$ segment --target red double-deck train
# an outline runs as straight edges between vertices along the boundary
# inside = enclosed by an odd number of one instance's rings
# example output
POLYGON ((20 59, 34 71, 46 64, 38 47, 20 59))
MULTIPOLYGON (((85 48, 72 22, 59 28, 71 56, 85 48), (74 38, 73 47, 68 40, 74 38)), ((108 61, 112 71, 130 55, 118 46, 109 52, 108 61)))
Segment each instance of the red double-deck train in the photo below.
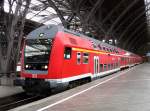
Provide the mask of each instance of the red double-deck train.
POLYGON ((70 31, 60 26, 52 25, 43 26, 33 31, 27 36, 22 53, 21 64, 22 64, 21 69, 21 76, 20 80, 23 87, 26 91, 41 91, 49 89, 53 89, 63 87, 67 87, 71 84, 78 81, 83 82, 88 80, 89 82, 95 78, 103 76, 120 70, 120 69, 133 66, 142 62, 142 58, 139 56, 132 53, 111 45, 102 42, 78 33, 70 31))

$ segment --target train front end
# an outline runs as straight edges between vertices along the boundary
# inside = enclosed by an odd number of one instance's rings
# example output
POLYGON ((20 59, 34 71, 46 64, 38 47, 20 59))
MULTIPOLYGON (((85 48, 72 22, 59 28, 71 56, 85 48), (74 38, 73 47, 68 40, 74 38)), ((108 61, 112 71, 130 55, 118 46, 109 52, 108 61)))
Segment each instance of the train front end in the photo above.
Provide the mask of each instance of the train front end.
POLYGON ((53 26, 48 26, 50 27, 44 26, 33 31, 28 35, 26 40, 25 41, 24 47, 22 53, 22 66, 21 73, 20 82, 23 88, 26 92, 33 93, 38 93, 49 92, 46 90, 50 90, 51 89, 51 85, 49 81, 46 81, 47 78, 49 78, 49 71, 52 48, 53 48, 53 42, 55 38, 55 36, 58 30, 57 27, 53 26))
POLYGON ((49 86, 50 88, 49 83, 45 82, 44 79, 45 78, 48 76, 48 71, 50 55, 52 42, 52 39, 27 39, 25 45, 24 52, 23 67, 22 71, 21 76, 26 78, 25 81, 24 89, 26 90, 30 89, 34 87, 34 90, 38 90, 39 88, 40 87, 44 89, 48 88, 49 86))

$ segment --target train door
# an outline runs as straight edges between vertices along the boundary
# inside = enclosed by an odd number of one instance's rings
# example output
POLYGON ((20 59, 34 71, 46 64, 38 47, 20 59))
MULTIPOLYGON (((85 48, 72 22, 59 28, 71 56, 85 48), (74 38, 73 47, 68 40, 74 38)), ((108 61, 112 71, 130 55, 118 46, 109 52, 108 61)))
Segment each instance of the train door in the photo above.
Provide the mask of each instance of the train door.
POLYGON ((99 72, 99 57, 98 56, 94 56, 94 76, 96 76, 99 72))
POLYGON ((122 67, 121 66, 121 59, 122 58, 118 57, 118 68, 122 67))

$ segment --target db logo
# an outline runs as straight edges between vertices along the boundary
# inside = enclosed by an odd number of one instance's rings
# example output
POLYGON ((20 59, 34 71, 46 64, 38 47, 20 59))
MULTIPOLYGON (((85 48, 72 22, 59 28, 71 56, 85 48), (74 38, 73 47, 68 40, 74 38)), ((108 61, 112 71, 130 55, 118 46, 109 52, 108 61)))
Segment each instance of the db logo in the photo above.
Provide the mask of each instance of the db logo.
POLYGON ((37 74, 32 74, 32 78, 37 78, 37 74))

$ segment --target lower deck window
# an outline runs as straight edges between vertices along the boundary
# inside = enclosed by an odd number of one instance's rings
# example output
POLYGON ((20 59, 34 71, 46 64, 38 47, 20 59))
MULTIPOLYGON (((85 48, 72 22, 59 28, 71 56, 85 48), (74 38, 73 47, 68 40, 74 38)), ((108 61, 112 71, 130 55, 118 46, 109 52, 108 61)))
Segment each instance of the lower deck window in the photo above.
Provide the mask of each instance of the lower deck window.
POLYGON ((116 67, 116 63, 112 64, 114 65, 114 70, 116 67))
POLYGON ((104 64, 104 71, 108 70, 107 69, 107 64, 104 64))
POLYGON ((88 64, 89 60, 89 54, 87 53, 83 53, 83 62, 84 64, 88 64))
POLYGON ((121 61, 124 61, 126 59, 123 57, 121 57, 121 61))
POLYGON ((118 63, 116 63, 116 68, 118 68, 118 63))
POLYGON ((114 63, 114 68, 118 68, 119 66, 119 64, 118 63, 114 63))
POLYGON ((111 64, 108 64, 108 70, 112 69, 111 68, 111 64))
POLYGON ((111 69, 115 68, 113 66, 113 62, 111 65, 111 69))
POLYGON ((103 72, 103 64, 100 64, 99 67, 99 72, 103 72))

